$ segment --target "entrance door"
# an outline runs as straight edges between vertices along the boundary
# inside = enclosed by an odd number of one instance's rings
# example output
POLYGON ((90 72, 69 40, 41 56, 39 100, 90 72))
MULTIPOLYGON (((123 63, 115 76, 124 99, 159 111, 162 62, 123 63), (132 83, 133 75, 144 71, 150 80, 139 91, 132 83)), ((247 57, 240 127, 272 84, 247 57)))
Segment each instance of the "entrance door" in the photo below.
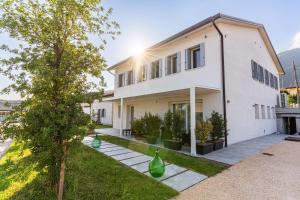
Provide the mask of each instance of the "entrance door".
POLYGON ((288 131, 289 129, 289 134, 295 134, 297 131, 296 125, 296 121, 295 117, 291 117, 289 118, 288 119, 289 128, 288 131))
POLYGON ((130 129, 131 127, 131 123, 134 119, 134 106, 127 106, 127 128, 130 129))

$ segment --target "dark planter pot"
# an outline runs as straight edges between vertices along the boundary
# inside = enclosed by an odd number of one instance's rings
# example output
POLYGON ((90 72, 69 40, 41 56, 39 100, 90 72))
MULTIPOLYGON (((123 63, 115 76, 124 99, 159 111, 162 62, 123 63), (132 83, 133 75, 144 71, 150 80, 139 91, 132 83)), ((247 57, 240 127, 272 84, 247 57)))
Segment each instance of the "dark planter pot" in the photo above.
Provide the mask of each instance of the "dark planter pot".
POLYGON ((174 150, 181 150, 182 145, 181 141, 171 140, 164 140, 163 143, 164 143, 164 147, 174 150))
POLYGON ((147 143, 151 144, 155 144, 157 140, 157 137, 152 136, 148 136, 145 138, 147 143))
POLYGON ((203 155, 209 153, 213 151, 213 145, 214 147, 213 143, 207 143, 203 144, 197 143, 196 146, 196 150, 197 154, 199 154, 203 155))
POLYGON ((218 150, 223 148, 224 144, 224 140, 223 139, 219 139, 219 140, 214 141, 213 148, 213 150, 218 150))

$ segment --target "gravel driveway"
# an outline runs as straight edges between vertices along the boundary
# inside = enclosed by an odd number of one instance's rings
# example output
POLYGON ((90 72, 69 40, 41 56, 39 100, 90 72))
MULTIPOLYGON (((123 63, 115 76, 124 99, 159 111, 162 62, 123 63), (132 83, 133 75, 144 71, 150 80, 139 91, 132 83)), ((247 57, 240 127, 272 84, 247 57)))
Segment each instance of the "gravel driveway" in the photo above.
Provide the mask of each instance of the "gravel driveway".
POLYGON ((275 145, 274 145, 258 154, 254 155, 219 174, 204 181, 184 191, 174 199, 179 200, 225 200, 296 200, 300 200, 300 142, 294 142, 284 141, 275 145), (268 153, 274 155, 264 155, 260 153, 268 153))

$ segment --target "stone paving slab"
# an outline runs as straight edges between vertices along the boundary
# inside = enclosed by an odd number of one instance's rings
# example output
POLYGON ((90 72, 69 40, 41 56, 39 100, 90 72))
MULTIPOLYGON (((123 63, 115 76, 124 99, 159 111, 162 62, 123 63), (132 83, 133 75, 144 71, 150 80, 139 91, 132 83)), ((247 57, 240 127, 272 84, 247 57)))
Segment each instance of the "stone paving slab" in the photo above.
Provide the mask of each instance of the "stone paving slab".
POLYGON ((144 173, 148 171, 148 166, 150 161, 146 161, 146 162, 134 165, 131 166, 131 168, 136 170, 142 173, 144 173))
POLYGON ((121 162, 126 165, 129 166, 135 165, 141 163, 152 160, 152 157, 144 155, 143 156, 135 157, 130 159, 122 160, 121 162))
POLYGON ((97 150, 102 153, 107 152, 120 150, 124 150, 126 148, 120 147, 116 147, 112 148, 100 149, 97 150))
POLYGON ((182 191, 194 185, 207 178, 207 176, 188 170, 188 171, 182 173, 167 179, 161 182, 163 183, 174 189, 178 191, 182 191))
POLYGON ((121 149, 119 150, 105 152, 103 153, 108 156, 113 156, 127 153, 134 152, 128 149, 121 149))
MULTIPOLYGON (((178 166, 173 164, 171 164, 166 166, 164 175, 162 177, 156 178, 153 177, 155 179, 158 181, 162 181, 169 178, 174 175, 179 174, 185 171, 187 171, 187 169, 178 166)), ((147 173, 145 173, 147 176, 152 177, 151 175, 148 171, 147 173)))
POLYGON ((131 152, 129 153, 124 154, 113 156, 111 156, 112 158, 119 161, 135 157, 140 156, 144 155, 143 154, 136 152, 131 152))
POLYGON ((119 146, 112 144, 104 146, 102 146, 101 144, 100 149, 105 149, 110 148, 119 147, 119 146))

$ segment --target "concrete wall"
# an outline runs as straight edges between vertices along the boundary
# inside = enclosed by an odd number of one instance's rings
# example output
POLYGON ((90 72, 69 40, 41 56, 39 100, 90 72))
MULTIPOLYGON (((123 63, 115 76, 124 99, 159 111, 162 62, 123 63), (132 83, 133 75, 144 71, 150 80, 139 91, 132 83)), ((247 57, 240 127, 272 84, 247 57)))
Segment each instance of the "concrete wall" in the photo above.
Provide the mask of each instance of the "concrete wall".
POLYGON ((252 79, 251 61, 252 59, 262 66, 270 72, 278 77, 278 73, 275 65, 266 47, 258 30, 244 27, 225 24, 219 24, 220 28, 225 36, 224 42, 225 48, 225 60, 226 70, 225 68, 226 84, 227 112, 228 126, 229 131, 228 140, 229 144, 276 132, 276 120, 271 112, 271 119, 267 119, 267 106, 275 107, 277 103, 277 94, 278 96, 280 91, 252 79), (255 111, 253 105, 258 103, 260 114, 260 119, 255 119, 255 111), (261 119, 261 105, 265 105, 266 119, 261 119))

